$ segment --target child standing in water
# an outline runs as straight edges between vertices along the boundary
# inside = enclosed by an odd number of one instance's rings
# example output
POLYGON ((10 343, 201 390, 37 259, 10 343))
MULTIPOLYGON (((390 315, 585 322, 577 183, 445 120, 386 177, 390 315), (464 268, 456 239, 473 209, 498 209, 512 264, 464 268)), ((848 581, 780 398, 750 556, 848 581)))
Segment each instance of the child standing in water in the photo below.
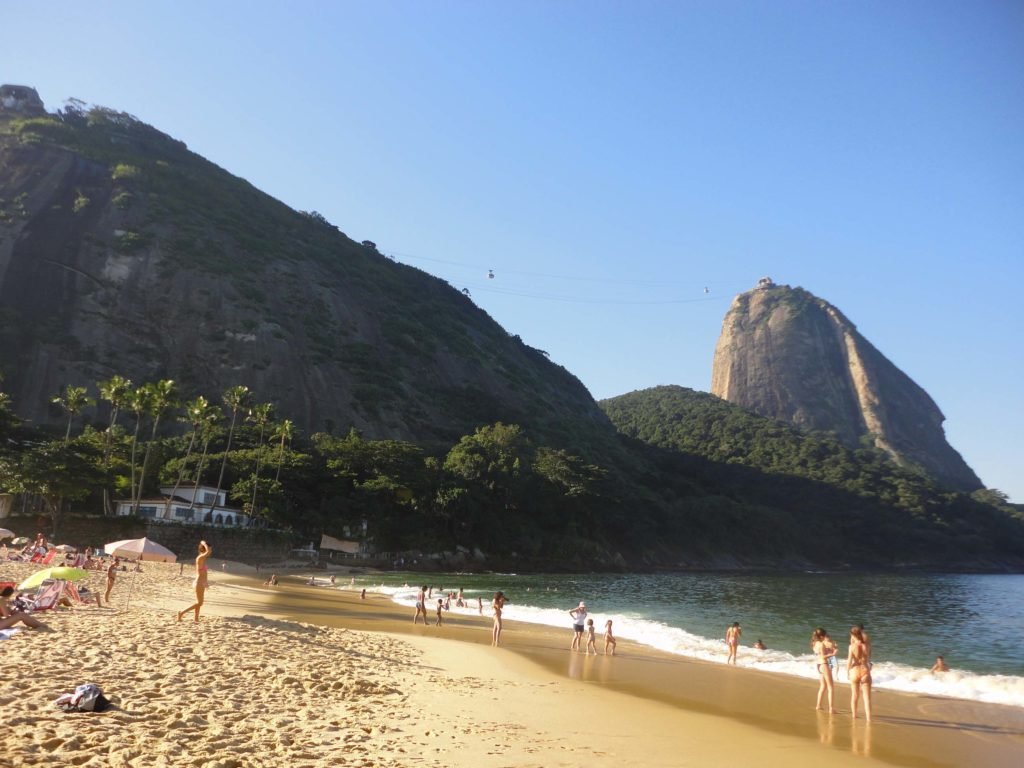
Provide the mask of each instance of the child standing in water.
POLYGON ((597 655, 595 641, 595 630, 593 618, 588 618, 586 627, 587 637, 587 653, 590 654, 597 655))
POLYGON ((615 655, 616 641, 615 637, 613 636, 612 625, 612 620, 606 620, 605 631, 604 651, 605 655, 609 655, 609 647, 611 650, 611 655, 615 655))

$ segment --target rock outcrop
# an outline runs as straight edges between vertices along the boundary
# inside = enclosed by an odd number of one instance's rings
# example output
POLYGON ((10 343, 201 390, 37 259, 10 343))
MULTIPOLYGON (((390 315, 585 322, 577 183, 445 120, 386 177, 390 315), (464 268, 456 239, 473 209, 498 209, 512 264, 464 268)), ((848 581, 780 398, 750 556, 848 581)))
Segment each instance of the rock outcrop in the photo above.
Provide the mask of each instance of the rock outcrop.
MULTIPOLYGON (((613 440, 615 432, 579 380, 501 327, 466 296, 442 280, 387 258, 370 242, 356 243, 318 214, 294 211, 187 149, 184 144, 122 112, 73 104, 58 115, 38 114, 43 106, 31 88, 6 86, 0 114, 0 378, 18 416, 39 423, 62 423, 64 416, 49 401, 68 385, 84 386, 96 397, 96 383, 117 374, 141 384, 171 378, 184 398, 202 394, 217 403, 226 388, 245 384, 259 401, 273 402, 278 418, 290 418, 303 432, 360 430, 366 437, 449 442, 489 422, 516 423, 542 438, 613 440)), ((83 415, 102 424, 106 414, 102 407, 83 415)))
POLYGON ((724 320, 713 363, 711 393, 759 414, 789 422, 802 429, 834 432, 845 444, 855 447, 867 439, 902 465, 919 467, 947 487, 970 491, 983 485, 958 452, 947 443, 942 425, 945 418, 930 396, 867 341, 836 307, 802 289, 779 285, 763 278, 756 289, 737 296, 724 320))

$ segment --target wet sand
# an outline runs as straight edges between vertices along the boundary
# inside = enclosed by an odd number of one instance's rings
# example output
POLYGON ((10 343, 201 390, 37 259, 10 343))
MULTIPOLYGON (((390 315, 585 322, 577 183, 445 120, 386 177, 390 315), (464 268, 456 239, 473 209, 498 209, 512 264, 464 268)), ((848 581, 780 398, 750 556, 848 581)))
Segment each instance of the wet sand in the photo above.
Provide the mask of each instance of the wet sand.
MULTIPOLYGON (((304 586, 299 579, 286 577, 278 588, 265 588, 250 568, 211 561, 211 585, 201 623, 175 621, 175 612, 191 603, 191 568, 150 564, 135 577, 130 604, 126 605, 132 573, 120 574, 112 607, 83 606, 42 615, 53 631, 20 633, 0 644, 5 670, 20 670, 0 692, 0 710, 8 726, 0 739, 0 765, 175 766, 589 766, 725 766, 745 762, 772 767, 884 764, 915 766, 1017 766, 1024 751, 1024 709, 876 691, 874 723, 850 720, 848 686, 837 685, 837 715, 814 712, 815 682, 660 654, 620 639, 615 658, 569 653, 570 631, 507 621, 501 648, 490 648, 490 617, 446 615, 445 627, 411 625, 412 613, 377 594, 304 586), (70 715, 54 709, 51 700, 82 682, 97 682, 116 704, 108 713, 70 715)), ((22 578, 34 568, 0 566, 0 576, 22 578)), ((103 574, 95 574, 89 586, 99 590, 103 574)))

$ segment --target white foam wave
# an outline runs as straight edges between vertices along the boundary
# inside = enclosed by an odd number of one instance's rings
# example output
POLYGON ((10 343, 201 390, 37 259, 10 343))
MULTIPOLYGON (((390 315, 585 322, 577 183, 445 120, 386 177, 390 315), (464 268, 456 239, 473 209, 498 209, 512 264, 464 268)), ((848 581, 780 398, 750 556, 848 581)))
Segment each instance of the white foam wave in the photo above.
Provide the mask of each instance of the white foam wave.
MULTIPOLYGON (((872 666, 873 687, 926 695, 943 696, 1020 707, 1024 707, 1024 677, 1005 675, 983 675, 957 670, 934 675, 927 669, 891 662, 879 662, 872 666)), ((724 641, 690 633, 683 629, 643 618, 636 614, 592 614, 599 637, 603 637, 605 620, 612 619, 616 637, 631 640, 663 651, 716 663, 724 663, 727 655, 724 641)), ((817 680, 814 656, 810 654, 795 655, 770 649, 762 651, 743 646, 739 651, 738 665, 765 671, 817 680)), ((564 610, 509 603, 503 612, 506 619, 571 629, 572 620, 564 610)), ((464 594, 469 604, 467 608, 456 608, 453 601, 450 612, 467 615, 478 615, 477 598, 481 599, 484 614, 490 615, 491 592, 466 590, 464 594)), ((414 608, 418 587, 387 587, 381 584, 373 590, 390 596, 395 603, 414 608)), ((845 660, 841 660, 838 681, 846 682, 845 660)), ((435 590, 433 605, 439 595, 435 590)))

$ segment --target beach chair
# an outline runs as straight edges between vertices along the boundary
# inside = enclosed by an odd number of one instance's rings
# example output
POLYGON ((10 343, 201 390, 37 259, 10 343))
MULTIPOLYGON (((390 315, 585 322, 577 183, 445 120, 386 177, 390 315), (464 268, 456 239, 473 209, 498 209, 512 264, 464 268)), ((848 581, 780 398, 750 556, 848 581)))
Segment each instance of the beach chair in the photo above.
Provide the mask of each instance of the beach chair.
MULTIPOLYGON (((78 603, 85 604, 86 600, 81 596, 75 584, 69 581, 65 583, 64 592, 69 598, 78 603)), ((91 596, 92 592, 86 592, 91 596)))
POLYGON ((64 590, 63 586, 64 582, 60 580, 54 580, 45 582, 34 598, 29 608, 29 612, 34 612, 52 609, 56 606, 64 590))
POLYGON ((53 549, 48 551, 41 561, 41 565, 50 565, 54 559, 57 553, 57 549, 53 549))

